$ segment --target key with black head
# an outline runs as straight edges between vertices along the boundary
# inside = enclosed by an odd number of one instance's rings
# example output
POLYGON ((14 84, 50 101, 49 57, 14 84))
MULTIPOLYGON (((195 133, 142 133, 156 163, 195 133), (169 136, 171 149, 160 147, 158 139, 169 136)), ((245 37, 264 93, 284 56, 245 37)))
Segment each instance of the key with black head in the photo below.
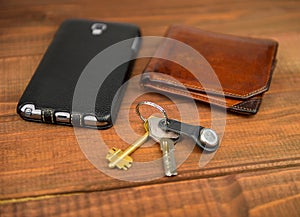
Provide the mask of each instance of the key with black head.
POLYGON ((219 144, 219 140, 218 136, 215 131, 209 128, 205 128, 201 126, 197 126, 184 123, 181 122, 176 120, 170 119, 163 119, 159 122, 158 126, 162 129, 167 132, 173 132, 178 134, 187 136, 193 139, 199 147, 206 151, 211 152, 215 151, 218 148, 219 144))

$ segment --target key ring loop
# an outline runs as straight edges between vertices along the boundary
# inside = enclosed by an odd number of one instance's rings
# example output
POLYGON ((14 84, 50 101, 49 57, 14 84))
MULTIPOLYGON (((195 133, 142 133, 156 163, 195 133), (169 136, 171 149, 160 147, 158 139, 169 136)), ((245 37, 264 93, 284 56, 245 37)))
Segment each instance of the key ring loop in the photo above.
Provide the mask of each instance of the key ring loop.
POLYGON ((136 112, 142 121, 143 120, 145 122, 148 120, 142 116, 139 109, 141 105, 148 105, 153 107, 159 110, 163 115, 167 123, 168 117, 165 110, 160 106, 152 102, 148 101, 143 101, 139 103, 136 106, 136 112))

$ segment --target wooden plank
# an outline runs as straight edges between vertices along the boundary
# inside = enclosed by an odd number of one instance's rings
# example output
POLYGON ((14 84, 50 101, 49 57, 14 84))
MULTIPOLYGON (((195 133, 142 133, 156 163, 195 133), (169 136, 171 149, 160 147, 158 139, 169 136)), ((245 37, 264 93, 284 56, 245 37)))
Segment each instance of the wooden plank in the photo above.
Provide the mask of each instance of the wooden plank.
POLYGON ((193 26, 213 31, 242 35, 265 37, 271 35, 289 32, 299 33, 299 28, 298 21, 300 17, 300 3, 293 1, 286 2, 276 1, 252 1, 250 6, 248 2, 242 2, 230 1, 225 3, 219 0, 213 4, 198 3, 200 1, 194 0, 183 4, 181 0, 161 2, 150 2, 145 2, 141 5, 139 2, 131 1, 128 5, 120 3, 117 8, 115 1, 103 2, 94 0, 85 2, 77 1, 56 2, 49 1, 41 3, 29 2, 20 4, 18 1, 12 1, 2 3, 0 11, 0 48, 0 57, 43 54, 59 25, 64 19, 71 18, 84 18, 107 21, 135 23, 141 27, 143 35, 148 35, 163 36, 168 26, 175 23, 179 23, 193 26))
MULTIPOLYGON (((38 63, 40 56, 3 58, 0 71, 3 76, 1 86, 0 141, 1 146, 0 153, 2 165, 0 173, 2 199, 26 197, 32 195, 42 195, 48 193, 56 193, 89 190, 102 190, 139 185, 141 183, 130 183, 114 179, 95 169, 84 156, 77 141, 72 128, 31 123, 21 120, 15 112, 16 103, 38 63)), ((279 61, 274 74, 270 91, 265 95, 261 109, 257 115, 249 117, 227 114, 226 121, 226 130, 219 150, 210 163, 204 169, 198 166, 201 153, 196 147, 189 157, 179 169, 179 176, 171 180, 164 178, 154 180, 149 183, 159 183, 174 180, 181 180, 217 176, 245 171, 262 170, 269 168, 298 165, 300 157, 299 146, 300 137, 299 132, 299 125, 295 120, 299 119, 299 76, 291 69, 299 68, 299 61, 288 56, 297 54, 297 36, 284 36, 276 38, 282 42, 279 58, 287 61, 279 61)), ((142 95, 133 101, 130 101, 130 96, 141 90, 135 86, 128 86, 116 125, 120 129, 127 129, 128 113, 133 131, 125 132, 123 136, 118 135, 114 128, 99 132, 108 147, 115 146, 125 149, 129 142, 123 141, 133 141, 144 131, 134 109, 135 104, 141 100, 153 100, 166 108, 171 117, 179 119, 180 115, 175 105, 164 97, 156 94, 148 94, 142 95)), ((154 145, 143 149, 133 155, 134 159, 138 162, 155 160, 161 156, 158 146, 154 145)), ((209 126, 212 119, 209 107, 197 104, 202 125, 209 126)), ((177 146, 178 153, 183 146, 188 146, 190 142, 186 140, 177 146)), ((142 66, 137 64, 134 74, 138 74, 142 66)), ((99 150, 99 154, 105 154, 106 150, 99 150)), ((187 115, 190 110, 185 110, 182 115, 187 115)), ((148 170, 143 175, 152 175, 148 170)), ((94 141, 90 141, 93 148, 94 141)), ((185 104, 183 99, 180 104, 185 104)), ((190 120, 192 124, 196 120, 190 120)))
POLYGON ((289 168, 266 171, 236 174, 213 178, 188 180, 169 183, 147 185, 108 191, 85 192, 81 192, 66 194, 45 195, 37 197, 29 197, 18 199, 4 200, 0 201, 0 212, 2 217, 11 216, 77 216, 87 215, 110 216, 185 216, 238 217, 248 216, 253 217, 265 216, 270 214, 275 217, 284 216, 295 217, 299 215, 300 210, 299 206, 300 200, 300 167, 289 168))
MULTIPOLYGON (((1 102, 1 142, 2 146, 1 153, 3 165, 8 165, 1 169, 2 196, 5 198, 20 197, 31 195, 41 195, 46 192, 79 191, 89 186, 95 189, 111 189, 132 184, 109 178, 92 167, 82 154, 72 128, 29 123, 20 119, 15 112, 16 103, 21 95, 40 59, 40 56, 29 57, 2 58, 0 70, 3 78, 0 82, 2 89, 0 96, 1 102), (17 190, 14 185, 23 186, 17 190), (14 179, 15 185, 10 184, 14 179), (90 177, 87 183, 86 177, 90 177)), ((197 148, 179 169, 180 175, 177 179, 187 179, 199 177, 207 177, 246 170, 257 170, 275 167, 282 167, 299 163, 299 124, 294 121, 300 116, 298 98, 299 94, 298 77, 291 77, 291 68, 299 68, 299 62, 293 58, 298 52, 297 47, 293 46, 299 38, 293 35, 277 37, 282 44, 279 54, 279 62, 274 74, 270 91, 265 96, 261 109, 258 114, 252 117, 243 117, 232 114, 227 114, 226 123, 226 131, 220 149, 208 166, 200 169, 198 163, 201 153, 197 148), (288 111, 284 105, 290 106, 288 111)), ((125 116, 120 115, 117 124, 122 129, 127 128, 126 115, 129 109, 132 127, 138 135, 143 133, 139 118, 135 115, 134 106, 139 100, 150 99, 163 105, 174 118, 180 118, 176 107, 164 98, 155 94, 147 94, 139 98, 134 102, 125 100, 138 91, 138 86, 128 87, 120 112, 125 116)), ((117 146, 124 148, 129 144, 121 140, 132 140, 136 139, 136 134, 127 133, 124 138, 120 138, 113 129, 101 133, 108 146, 117 146)), ((160 157, 160 151, 154 146, 149 148, 145 148, 142 153, 134 155, 136 161, 152 160, 160 157)), ((202 124, 207 125, 211 122, 209 107, 198 104, 202 124)), ((135 75, 144 67, 136 63, 135 75)), ((164 178, 158 182, 165 182, 164 178)))
MULTIPOLYGON (((233 0, 227 1, 217 0, 213 2, 193 0, 185 1, 180 0, 143 2, 132 0, 125 2, 116 0, 104 2, 95 0, 72 0, 68 1, 48 0, 40 2, 31 0, 25 1, 0 1, 0 164, 0 216, 76 216, 80 215, 131 216, 277 216, 299 216, 300 130, 299 120, 300 112, 300 73, 299 1, 274 1, 270 0, 238 1, 233 0), (67 127, 30 123, 22 120, 16 113, 16 105, 56 30, 60 22, 67 18, 75 17, 109 21, 135 23, 140 26, 144 35, 155 35, 162 36, 170 24, 179 23, 213 31, 241 35, 273 38, 279 42, 278 62, 269 91, 265 95, 258 115, 247 117, 229 113, 225 118, 220 111, 216 111, 216 116, 212 118, 209 106, 196 103, 202 126, 209 126, 213 120, 219 123, 226 121, 225 131, 219 150, 205 167, 198 167, 202 152, 195 147, 178 169, 179 175, 171 178, 163 177, 161 165, 138 171, 136 164, 127 172, 123 172, 120 179, 113 176, 107 168, 98 168, 106 164, 104 158, 108 147, 116 146, 125 149, 129 143, 144 133, 141 121, 134 112, 136 103, 142 100, 156 101, 166 109, 170 117, 178 119, 191 113, 189 108, 180 112, 170 99, 154 93, 144 93, 135 86, 128 86, 115 127, 105 131, 96 132, 96 138, 91 138, 87 132, 93 132, 88 130, 82 130, 86 145, 82 144, 73 128, 67 127), (100 137, 107 147, 97 146, 100 137), (89 147, 91 155, 83 152, 83 147, 89 147), (97 164, 90 164, 93 159, 97 164)), ((148 144, 133 154, 134 161, 140 163, 152 161, 161 157, 158 145, 148 144)), ((177 159, 185 157, 183 147, 193 147, 191 141, 185 139, 176 146, 177 159)), ((132 75, 140 75, 147 61, 139 59, 132 75)), ((179 99, 177 105, 182 106, 190 106, 184 99, 179 99)), ((196 124, 198 119, 189 117, 187 121, 196 124)), ((216 126, 217 131, 222 134, 222 126, 216 126)), ((154 112, 149 107, 144 112, 154 112)))
POLYGON ((20 97, 30 80, 42 56, 22 56, 24 57, 4 58, 0 58, 0 71, 2 79, 0 81, 1 92, 0 93, 0 101, 3 106, 5 102, 12 103, 17 103, 20 97))

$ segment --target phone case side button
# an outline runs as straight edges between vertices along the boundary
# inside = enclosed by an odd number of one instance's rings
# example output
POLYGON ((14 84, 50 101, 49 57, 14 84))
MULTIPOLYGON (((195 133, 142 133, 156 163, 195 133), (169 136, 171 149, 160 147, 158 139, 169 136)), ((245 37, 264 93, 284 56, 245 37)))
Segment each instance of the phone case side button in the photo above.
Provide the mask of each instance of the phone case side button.
POLYGON ((84 125, 89 127, 98 128, 104 127, 109 124, 107 121, 98 121, 96 117, 92 115, 88 115, 84 117, 84 125))
POLYGON ((60 123, 69 124, 70 122, 70 114, 67 112, 56 112, 55 114, 55 118, 56 122, 60 123))
POLYGON ((42 113, 41 111, 42 117, 42 122, 52 124, 54 124, 54 120, 53 116, 54 112, 53 109, 51 109, 45 108, 47 109, 42 109, 42 113))
POLYGON ((24 118, 30 119, 33 120, 40 120, 41 122, 41 113, 42 113, 40 109, 36 109, 34 104, 25 104, 25 105, 21 107, 20 111, 20 115, 24 118))

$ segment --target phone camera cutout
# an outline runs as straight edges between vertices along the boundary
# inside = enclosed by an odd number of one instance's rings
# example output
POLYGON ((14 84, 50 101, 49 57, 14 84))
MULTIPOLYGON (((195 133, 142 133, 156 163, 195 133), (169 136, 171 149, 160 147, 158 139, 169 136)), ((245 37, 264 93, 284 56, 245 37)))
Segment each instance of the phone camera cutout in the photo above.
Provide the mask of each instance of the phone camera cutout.
POLYGON ((91 27, 92 34, 94 35, 98 35, 102 34, 107 28, 107 25, 103 23, 94 23, 91 27))

